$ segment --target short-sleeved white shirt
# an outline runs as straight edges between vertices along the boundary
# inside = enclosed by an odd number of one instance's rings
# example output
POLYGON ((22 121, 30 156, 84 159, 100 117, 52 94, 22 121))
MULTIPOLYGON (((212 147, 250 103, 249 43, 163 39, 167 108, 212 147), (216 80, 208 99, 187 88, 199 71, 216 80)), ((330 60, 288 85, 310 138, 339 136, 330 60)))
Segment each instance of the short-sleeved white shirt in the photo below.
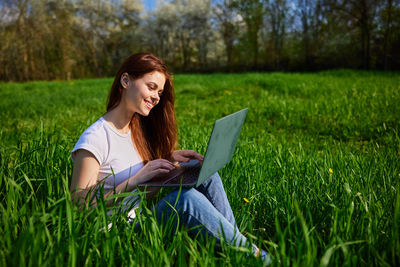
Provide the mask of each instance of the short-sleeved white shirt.
MULTIPOLYGON (((105 191, 107 192, 137 173, 143 166, 143 162, 132 141, 131 132, 125 134, 121 133, 107 122, 103 117, 101 117, 84 131, 71 152, 72 161, 74 161, 75 153, 78 149, 83 149, 91 152, 100 164, 100 168, 97 179, 97 182, 103 182, 105 191)), ((137 200, 136 196, 128 200, 130 204, 132 200, 137 200)), ((137 202, 135 206, 138 206, 138 201, 137 202)))

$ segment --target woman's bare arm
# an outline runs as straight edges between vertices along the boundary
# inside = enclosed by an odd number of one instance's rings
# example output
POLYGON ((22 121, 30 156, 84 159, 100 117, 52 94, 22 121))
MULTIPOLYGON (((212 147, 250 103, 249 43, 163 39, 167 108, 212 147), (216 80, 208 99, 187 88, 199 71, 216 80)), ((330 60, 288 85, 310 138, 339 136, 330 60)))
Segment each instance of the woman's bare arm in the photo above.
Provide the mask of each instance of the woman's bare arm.
MULTIPOLYGON (((77 201, 81 205, 85 203, 86 199, 93 199, 91 204, 97 205, 96 199, 92 197, 96 190, 96 185, 98 187, 97 178, 100 167, 99 163, 92 153, 84 149, 80 149, 75 152, 75 159, 73 173, 70 190, 73 200, 77 201), (87 196, 90 191, 91 195, 87 196)), ((159 174, 165 174, 176 167, 169 161, 162 159, 158 159, 147 163, 140 171, 117 186, 114 190, 110 190, 105 196, 106 197, 123 192, 129 192, 135 189, 137 185, 147 181, 159 174)), ((114 203, 114 199, 108 199, 106 202, 106 206, 110 206, 114 203)))
MULTIPOLYGON (((75 156, 73 172, 71 184, 70 191, 72 195, 72 199, 76 201, 80 204, 84 204, 87 194, 90 190, 93 194, 96 184, 97 186, 97 177, 100 167, 100 165, 96 159, 93 154, 86 150, 80 149, 75 152, 75 156)), ((92 195, 87 197, 92 200, 92 195)))

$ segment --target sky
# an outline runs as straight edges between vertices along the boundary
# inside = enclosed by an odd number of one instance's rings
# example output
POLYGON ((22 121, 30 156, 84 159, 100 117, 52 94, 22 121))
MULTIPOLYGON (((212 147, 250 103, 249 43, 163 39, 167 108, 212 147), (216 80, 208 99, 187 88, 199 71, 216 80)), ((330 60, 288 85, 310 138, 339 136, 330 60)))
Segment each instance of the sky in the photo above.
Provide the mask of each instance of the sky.
POLYGON ((156 1, 158 0, 144 0, 144 1, 145 10, 148 11, 153 10, 156 6, 156 1))

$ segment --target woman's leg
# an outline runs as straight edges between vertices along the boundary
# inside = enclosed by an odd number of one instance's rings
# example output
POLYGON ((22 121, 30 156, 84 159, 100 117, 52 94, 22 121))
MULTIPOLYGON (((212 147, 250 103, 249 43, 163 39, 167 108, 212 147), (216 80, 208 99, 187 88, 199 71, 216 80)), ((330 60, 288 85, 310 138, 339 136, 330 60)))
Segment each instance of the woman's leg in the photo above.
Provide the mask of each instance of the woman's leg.
MULTIPOLYGON (((212 204, 206 196, 195 189, 182 189, 181 191, 175 190, 161 200, 154 208, 158 221, 165 224, 167 220, 172 220, 174 224, 174 228, 178 226, 178 221, 188 227, 196 233, 200 232, 205 236, 213 236, 220 242, 222 236, 227 243, 238 247, 247 245, 247 240, 227 218, 212 204)), ((256 253, 257 249, 256 245, 252 245, 253 253, 256 253)))
MULTIPOLYGON (((207 198, 220 213, 233 225, 238 232, 240 231, 237 227, 231 207, 224 189, 222 181, 218 173, 216 173, 203 183, 203 184, 195 189, 200 192, 206 196, 207 198)), ((261 249, 257 254, 262 257, 263 261, 270 264, 271 259, 267 252, 261 249)))
POLYGON ((224 189, 222 181, 218 173, 216 173, 198 187, 196 189, 207 197, 207 198, 212 204, 231 224, 236 227, 235 219, 231 207, 224 189))

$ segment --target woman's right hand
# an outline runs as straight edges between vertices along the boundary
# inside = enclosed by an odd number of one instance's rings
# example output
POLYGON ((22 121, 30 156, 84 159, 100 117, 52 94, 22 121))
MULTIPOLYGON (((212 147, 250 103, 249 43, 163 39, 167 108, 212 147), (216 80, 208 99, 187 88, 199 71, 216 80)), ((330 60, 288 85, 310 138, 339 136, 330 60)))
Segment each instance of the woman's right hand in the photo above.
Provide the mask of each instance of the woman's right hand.
POLYGON ((173 164, 173 163, 165 159, 158 159, 147 162, 142 169, 138 172, 137 172, 135 176, 136 184, 140 184, 148 181, 155 177, 155 176, 169 173, 172 170, 176 168, 173 164))

